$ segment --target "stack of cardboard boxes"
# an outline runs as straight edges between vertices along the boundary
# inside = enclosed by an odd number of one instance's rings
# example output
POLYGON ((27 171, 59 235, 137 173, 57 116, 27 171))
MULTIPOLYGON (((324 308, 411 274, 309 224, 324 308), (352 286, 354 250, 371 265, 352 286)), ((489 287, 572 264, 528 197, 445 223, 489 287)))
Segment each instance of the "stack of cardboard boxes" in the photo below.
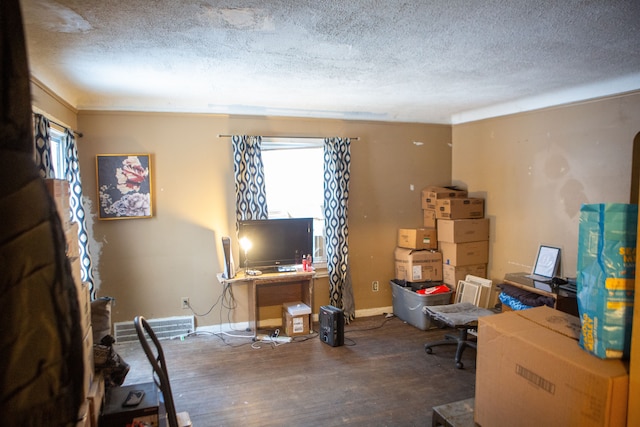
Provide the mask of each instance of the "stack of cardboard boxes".
POLYGON ((93 352, 93 334, 91 320, 91 306, 89 285, 81 281, 81 261, 79 255, 78 224, 70 220, 70 192, 68 180, 46 179, 45 183, 54 201, 65 233, 66 245, 66 254, 71 266, 73 278, 77 294, 80 312, 80 323, 83 339, 83 361, 84 365, 83 392, 84 402, 79 411, 77 427, 97 427, 100 412, 104 396, 104 379, 95 375, 93 352))
POLYGON ((440 281, 446 284, 455 292, 459 280, 464 280, 468 274, 480 277, 486 277, 489 246, 489 219, 484 217, 484 198, 469 198, 467 191, 429 185, 422 190, 421 195, 424 222, 422 228, 414 229, 400 229, 398 233, 398 246, 395 250, 395 274, 397 279, 409 282, 432 281, 440 281))
POLYGON ((394 253, 395 259, 395 277, 401 281, 412 282, 442 281, 442 254, 437 251, 437 240, 435 228, 420 228, 416 229, 399 229, 398 233, 397 246, 394 253))

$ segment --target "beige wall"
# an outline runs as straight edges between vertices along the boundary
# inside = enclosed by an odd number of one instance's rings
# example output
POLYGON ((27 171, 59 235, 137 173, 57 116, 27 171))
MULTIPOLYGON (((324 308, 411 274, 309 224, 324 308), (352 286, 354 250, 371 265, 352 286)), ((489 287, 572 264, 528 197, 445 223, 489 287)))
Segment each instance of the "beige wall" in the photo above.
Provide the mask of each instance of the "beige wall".
POLYGON ((34 112, 45 113, 48 118, 56 121, 63 125, 71 127, 73 129, 77 128, 77 110, 59 97, 45 86, 36 80, 32 79, 30 87, 32 102, 34 108, 34 112))
MULTIPOLYGON (((92 231, 102 250, 96 257, 100 281, 99 296, 115 296, 114 321, 127 321, 139 314, 154 318, 188 314, 180 305, 180 297, 187 296, 196 310, 204 314, 217 300, 222 290, 215 276, 222 271, 221 236, 233 236, 235 204, 231 143, 229 138, 218 138, 218 134, 240 133, 270 135, 348 136, 361 138, 352 144, 352 175, 349 210, 350 236, 350 252, 356 307, 360 314, 390 306, 392 302, 388 282, 393 276, 393 251, 398 227, 417 227, 423 225, 419 189, 428 184, 449 184, 451 174, 451 131, 449 126, 306 119, 280 119, 264 117, 235 117, 203 115, 91 112, 79 112, 78 126, 85 136, 79 140, 79 154, 85 195, 93 202, 92 215, 96 213, 95 155, 110 153, 151 153, 155 217, 151 219, 95 221, 92 231), (380 291, 372 292, 372 280, 380 281, 380 291)), ((239 307, 231 323, 247 321, 246 289, 239 288, 234 291, 239 307)), ((328 283, 326 278, 316 281, 315 307, 328 303, 328 283)), ((222 318, 218 307, 208 315, 197 319, 199 325, 227 324, 226 309, 222 318)), ((265 315, 278 318, 273 310, 265 315)))
POLYGON ((462 124, 453 127, 453 182, 468 188, 471 194, 486 197, 486 216, 491 219, 491 231, 489 277, 498 283, 507 272, 529 271, 535 257, 538 244, 543 243, 562 246, 562 267, 564 275, 575 277, 576 272, 578 219, 581 203, 628 202, 630 198, 633 141, 640 128, 640 93, 609 99, 462 124))
MULTIPOLYGON (((626 96, 450 126, 310 119, 143 113, 80 112, 77 116, 68 106, 36 87, 34 105, 86 134, 79 142, 80 163, 88 202, 95 205, 95 155, 105 153, 151 153, 155 217, 149 220, 94 221, 92 228, 99 247, 94 248, 101 294, 115 297, 114 321, 129 320, 138 313, 151 318, 186 314, 179 306, 180 297, 188 295, 197 311, 206 312, 221 293, 216 276, 221 270, 220 236, 234 234, 234 202, 230 139, 216 137, 220 134, 241 133, 271 135, 341 135, 361 138, 352 145, 352 181, 350 206, 351 256, 357 310, 362 314, 392 305, 388 281, 393 275, 392 253, 397 228, 421 226, 419 191, 424 185, 454 183, 469 189, 471 195, 486 198, 486 215, 492 220, 489 277, 499 282, 506 272, 530 270, 538 243, 559 244, 563 249, 563 274, 575 275, 578 210, 582 203, 625 202, 629 200, 633 139, 640 130, 640 93, 626 96), (380 292, 370 291, 373 279, 381 282, 380 292)), ((318 279, 315 308, 328 302, 327 280, 318 279)), ((246 300, 240 288, 235 292, 240 305, 234 322, 246 321, 246 300)), ((215 308, 210 315, 198 319, 201 326, 227 322, 215 308)))

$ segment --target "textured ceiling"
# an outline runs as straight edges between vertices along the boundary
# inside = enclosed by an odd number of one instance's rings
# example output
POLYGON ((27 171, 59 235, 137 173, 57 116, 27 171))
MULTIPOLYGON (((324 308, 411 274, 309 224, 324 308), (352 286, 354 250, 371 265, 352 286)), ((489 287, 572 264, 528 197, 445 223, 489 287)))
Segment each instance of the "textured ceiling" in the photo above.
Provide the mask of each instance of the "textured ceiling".
POLYGON ((192 112, 202 112, 438 123, 455 123, 640 89, 640 1, 590 0, 485 0, 400 1, 396 0, 290 1, 141 0, 21 0, 32 75, 78 109, 192 112))

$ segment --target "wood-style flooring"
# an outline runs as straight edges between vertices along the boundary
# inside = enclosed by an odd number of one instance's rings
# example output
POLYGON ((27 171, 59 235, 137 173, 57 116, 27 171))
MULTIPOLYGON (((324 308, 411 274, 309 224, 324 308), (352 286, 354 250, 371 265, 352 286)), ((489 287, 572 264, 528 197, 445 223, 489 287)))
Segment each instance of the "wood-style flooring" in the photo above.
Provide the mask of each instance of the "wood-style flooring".
MULTIPOLYGON (((345 327, 345 346, 332 347, 320 341, 316 334, 284 344, 253 343, 251 339, 208 334, 200 334, 186 338, 162 341, 177 411, 187 411, 195 427, 222 426, 431 426, 432 407, 473 397, 475 386, 475 349, 466 349, 463 356, 464 370, 456 369, 454 361, 455 346, 435 347, 433 354, 426 354, 423 347, 426 342, 441 339, 448 329, 419 330, 395 317, 374 316, 355 320, 345 327)), ((151 381, 151 368, 138 342, 115 344, 115 349, 131 368, 124 385, 151 381)))

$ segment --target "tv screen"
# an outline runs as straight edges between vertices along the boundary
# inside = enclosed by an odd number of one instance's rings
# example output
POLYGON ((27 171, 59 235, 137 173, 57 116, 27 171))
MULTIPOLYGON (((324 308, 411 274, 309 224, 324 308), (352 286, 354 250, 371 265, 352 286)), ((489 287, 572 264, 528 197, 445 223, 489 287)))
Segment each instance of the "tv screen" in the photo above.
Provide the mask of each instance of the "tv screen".
POLYGON ((249 269, 276 270, 280 267, 300 265, 303 255, 313 254, 313 218, 289 218, 285 219, 255 220, 239 221, 238 236, 240 240, 245 237, 252 243, 245 257, 245 251, 240 247, 240 258, 242 267, 248 266, 249 269))

